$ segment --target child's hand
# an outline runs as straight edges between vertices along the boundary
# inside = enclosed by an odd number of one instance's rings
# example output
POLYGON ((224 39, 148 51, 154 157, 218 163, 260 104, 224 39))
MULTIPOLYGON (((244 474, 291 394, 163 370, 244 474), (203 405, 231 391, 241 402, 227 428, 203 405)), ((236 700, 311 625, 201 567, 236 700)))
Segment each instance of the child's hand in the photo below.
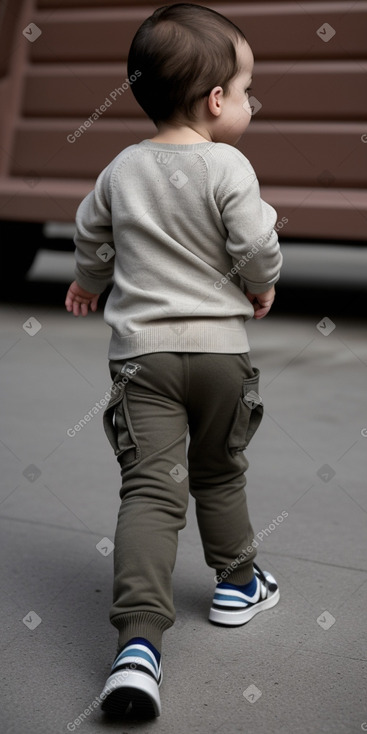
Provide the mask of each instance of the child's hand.
POLYGON ((253 294, 247 290, 245 294, 248 299, 253 305, 255 311, 254 316, 255 319, 259 319, 265 317, 269 311, 274 301, 275 295, 275 288, 273 285, 270 290, 262 293, 253 294))
POLYGON ((72 311, 75 317, 80 315, 85 316, 88 314, 88 306, 94 313, 97 309, 97 306, 99 295, 91 293, 85 290, 75 281, 73 281, 68 290, 65 302, 66 310, 70 312, 72 311))

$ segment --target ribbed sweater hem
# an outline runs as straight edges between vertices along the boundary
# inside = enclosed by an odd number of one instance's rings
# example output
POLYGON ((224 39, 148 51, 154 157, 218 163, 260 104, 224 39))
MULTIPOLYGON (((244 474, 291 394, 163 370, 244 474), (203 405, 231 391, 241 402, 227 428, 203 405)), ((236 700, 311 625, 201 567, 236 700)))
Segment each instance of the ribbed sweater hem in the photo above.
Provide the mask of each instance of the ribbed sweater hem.
POLYGON ((250 348, 243 317, 228 319, 227 325, 223 326, 223 320, 209 319, 192 320, 187 322, 178 320, 176 324, 170 325, 155 326, 135 333, 125 337, 120 337, 113 329, 110 343, 108 356, 109 360, 119 360, 155 352, 167 352, 242 353, 249 352, 250 348))

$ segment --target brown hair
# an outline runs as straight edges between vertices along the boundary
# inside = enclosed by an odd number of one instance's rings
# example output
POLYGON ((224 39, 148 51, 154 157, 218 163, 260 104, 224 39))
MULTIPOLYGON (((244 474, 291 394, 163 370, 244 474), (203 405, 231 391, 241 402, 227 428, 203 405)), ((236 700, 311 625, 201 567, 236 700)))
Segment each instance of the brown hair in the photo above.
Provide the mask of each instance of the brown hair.
POLYGON ((195 120, 194 108, 199 100, 209 95, 214 86, 221 86, 225 95, 230 81, 240 70, 237 63, 236 43, 246 39, 242 31, 228 19, 217 12, 206 7, 187 3, 180 3, 159 8, 144 21, 133 38, 128 57, 128 75, 133 74, 136 69, 142 73, 134 82, 131 88, 138 103, 155 124, 161 121, 166 121, 179 114, 190 120, 195 120))

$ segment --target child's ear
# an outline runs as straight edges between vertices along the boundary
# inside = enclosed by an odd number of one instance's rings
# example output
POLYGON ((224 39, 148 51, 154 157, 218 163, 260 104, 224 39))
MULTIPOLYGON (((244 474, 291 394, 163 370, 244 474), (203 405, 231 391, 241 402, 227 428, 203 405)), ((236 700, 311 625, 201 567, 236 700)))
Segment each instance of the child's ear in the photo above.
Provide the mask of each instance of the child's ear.
POLYGON ((210 112, 216 117, 217 117, 221 114, 222 110, 223 91, 222 87, 218 86, 213 88, 210 93, 208 99, 208 107, 210 112))

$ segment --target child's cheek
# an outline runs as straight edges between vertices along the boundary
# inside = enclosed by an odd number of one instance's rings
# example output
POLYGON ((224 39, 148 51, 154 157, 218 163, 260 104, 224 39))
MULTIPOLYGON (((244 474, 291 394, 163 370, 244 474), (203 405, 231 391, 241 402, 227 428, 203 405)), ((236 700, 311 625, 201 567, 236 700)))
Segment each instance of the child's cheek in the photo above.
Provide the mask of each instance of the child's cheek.
POLYGON ((245 111, 245 112, 249 117, 249 119, 251 119, 252 113, 251 107, 249 101, 247 97, 246 97, 244 102, 242 106, 245 111))

